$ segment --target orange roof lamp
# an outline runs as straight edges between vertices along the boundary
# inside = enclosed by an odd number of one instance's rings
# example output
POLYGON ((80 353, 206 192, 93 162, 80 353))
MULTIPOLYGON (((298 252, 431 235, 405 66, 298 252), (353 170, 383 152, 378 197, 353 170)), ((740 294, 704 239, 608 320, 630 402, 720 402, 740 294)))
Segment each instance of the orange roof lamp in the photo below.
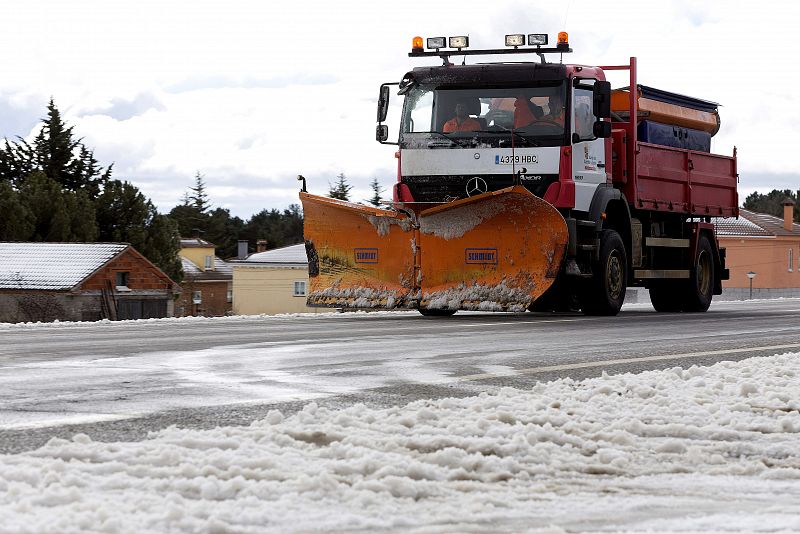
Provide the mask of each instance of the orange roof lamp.
POLYGON ((569 50, 568 33, 563 31, 558 33, 557 49, 569 50))
POLYGON ((412 53, 416 53, 423 52, 423 38, 420 36, 415 36, 412 40, 412 53))

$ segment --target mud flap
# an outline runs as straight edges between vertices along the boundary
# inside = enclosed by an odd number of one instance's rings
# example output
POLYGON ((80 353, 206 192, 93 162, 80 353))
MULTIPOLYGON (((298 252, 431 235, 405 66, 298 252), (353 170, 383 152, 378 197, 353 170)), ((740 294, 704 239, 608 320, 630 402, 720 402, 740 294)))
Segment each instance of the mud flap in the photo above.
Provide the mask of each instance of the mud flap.
POLYGON ((304 231, 309 267, 310 286, 307 301, 309 306, 327 307, 392 309, 417 307, 414 279, 414 250, 412 226, 410 217, 402 213, 349 203, 300 192, 304 215, 304 231))
POLYGON ((564 256, 568 239, 566 222, 559 212, 548 203, 533 195, 524 187, 517 186, 442 205, 422 212, 419 217, 421 257, 421 297, 419 308, 523 312, 554 283, 564 256))
POLYGON ((510 188, 444 204, 420 212, 416 222, 411 215, 301 193, 310 278, 309 305, 349 308, 404 309, 458 309, 504 311, 523 311, 552 285, 562 262, 568 238, 567 224, 556 209, 520 186, 510 188))

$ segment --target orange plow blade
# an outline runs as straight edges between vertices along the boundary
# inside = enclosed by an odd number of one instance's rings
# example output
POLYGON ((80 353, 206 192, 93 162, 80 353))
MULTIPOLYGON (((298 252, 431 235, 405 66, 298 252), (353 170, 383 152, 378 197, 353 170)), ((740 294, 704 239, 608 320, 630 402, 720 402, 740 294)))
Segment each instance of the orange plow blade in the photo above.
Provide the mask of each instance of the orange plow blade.
POLYGON ((406 214, 336 200, 300 192, 304 215, 304 232, 309 263, 310 288, 307 301, 310 306, 389 309, 417 307, 414 289, 414 252, 411 220, 406 214))
POLYGON ((521 186, 516 186, 445 204, 423 211, 419 216, 421 259, 421 297, 419 308, 500 311, 524 311, 553 284, 562 262, 568 239, 567 223, 556 209, 521 186))
POLYGON ((523 311, 552 285, 562 262, 568 238, 567 224, 557 210, 521 186, 513 187, 444 204, 413 214, 376 208, 300 193, 304 211, 304 230, 309 261, 310 288, 308 305, 348 308, 523 311))

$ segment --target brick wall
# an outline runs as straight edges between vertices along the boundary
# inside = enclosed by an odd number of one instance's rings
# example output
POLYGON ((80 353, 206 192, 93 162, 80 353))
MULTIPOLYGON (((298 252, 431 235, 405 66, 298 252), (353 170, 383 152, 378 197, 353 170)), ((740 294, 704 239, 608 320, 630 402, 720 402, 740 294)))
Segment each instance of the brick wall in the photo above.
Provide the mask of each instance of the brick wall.
POLYGON ((143 257, 132 249, 128 248, 120 255, 108 263, 80 286, 80 291, 93 290, 100 290, 106 287, 106 284, 109 280, 112 286, 116 286, 116 277, 118 272, 129 272, 127 287, 133 290, 164 290, 171 294, 173 283, 167 276, 143 257))
POLYGON ((176 303, 175 310, 176 316, 204 316, 208 317, 229 315, 232 309, 232 305, 227 298, 228 290, 232 288, 232 281, 193 281, 187 280, 181 286, 181 295, 176 303), (193 304, 193 295, 194 291, 201 291, 201 304, 193 304))

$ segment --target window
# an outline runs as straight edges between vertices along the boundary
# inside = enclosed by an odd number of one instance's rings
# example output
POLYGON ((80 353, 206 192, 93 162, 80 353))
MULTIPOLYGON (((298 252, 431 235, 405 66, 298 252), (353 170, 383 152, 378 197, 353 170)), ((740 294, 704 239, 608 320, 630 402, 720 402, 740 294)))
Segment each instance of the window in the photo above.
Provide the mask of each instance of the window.
POLYGON ((199 290, 197 290, 192 292, 192 300, 193 304, 200 304, 202 301, 202 292, 199 290))
POLYGON ((593 91, 581 88, 575 88, 574 110, 575 114, 575 132, 580 140, 594 140, 593 127, 594 122, 593 109, 593 91))
POLYGON ((129 281, 129 272, 116 272, 116 284, 115 284, 118 288, 121 287, 127 288, 129 281))
MULTIPOLYGON (((513 139, 515 147, 558 146, 565 144, 565 117, 569 115, 569 108, 564 107, 567 95, 567 86, 565 81, 537 81, 513 86, 506 84, 478 86, 468 88, 460 87, 453 82, 413 84, 406 92, 401 131, 401 146, 416 148, 426 146, 433 140, 440 149, 480 146, 490 147, 510 147, 513 139)), ((591 103, 591 90, 583 100, 591 103)))
POLYGON ((788 252, 788 271, 791 272, 793 271, 793 249, 789 247, 788 252))
POLYGON ((228 289, 227 292, 227 302, 230 303, 233 301, 233 291, 232 289, 228 289))
POLYGON ((294 284, 294 296, 306 296, 306 281, 295 281, 294 284))
POLYGON ((205 267, 204 265, 205 270, 209 270, 213 268, 213 256, 210 255, 206 255, 205 258, 205 267))

